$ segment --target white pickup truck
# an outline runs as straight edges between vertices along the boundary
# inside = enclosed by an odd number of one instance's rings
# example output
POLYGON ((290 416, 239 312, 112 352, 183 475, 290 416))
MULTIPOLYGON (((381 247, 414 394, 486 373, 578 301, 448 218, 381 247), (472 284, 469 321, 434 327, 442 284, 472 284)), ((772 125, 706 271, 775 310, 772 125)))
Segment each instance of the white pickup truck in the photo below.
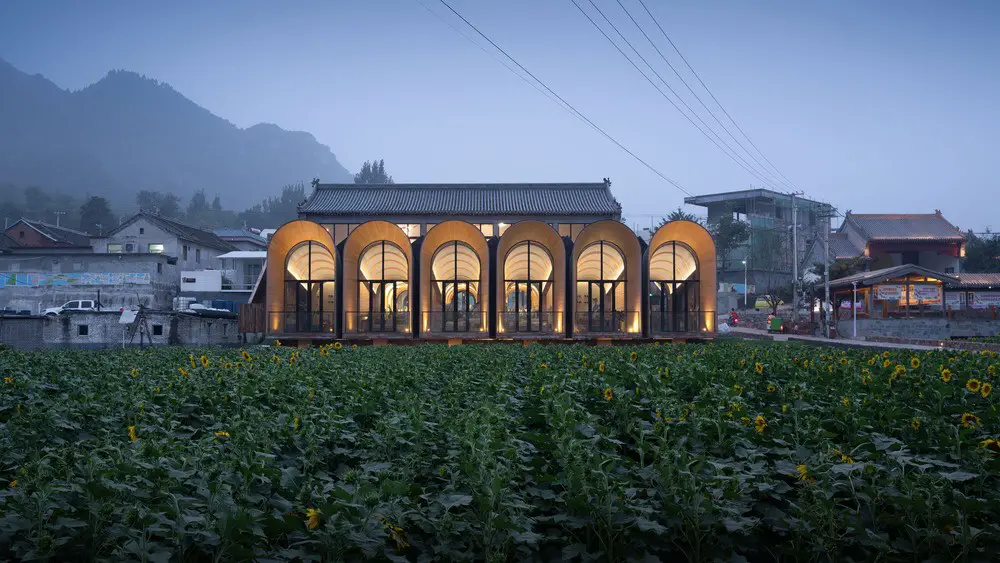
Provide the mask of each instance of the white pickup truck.
POLYGON ((97 302, 93 300, 75 300, 67 302, 61 306, 48 308, 44 310, 43 315, 48 316, 56 316, 65 311, 97 311, 97 302))

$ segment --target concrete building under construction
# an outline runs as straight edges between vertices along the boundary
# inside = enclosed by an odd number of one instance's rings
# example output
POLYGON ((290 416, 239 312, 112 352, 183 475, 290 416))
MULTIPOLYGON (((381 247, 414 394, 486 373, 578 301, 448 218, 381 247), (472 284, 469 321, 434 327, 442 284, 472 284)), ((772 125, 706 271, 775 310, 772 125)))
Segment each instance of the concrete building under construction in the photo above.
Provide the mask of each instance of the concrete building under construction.
POLYGON ((836 211, 830 204, 766 189, 752 189, 696 196, 685 198, 685 203, 707 208, 707 223, 713 224, 726 214, 750 224, 751 233, 745 244, 729 249, 717 245, 719 278, 724 290, 734 290, 741 293, 745 274, 751 293, 765 293, 770 289, 792 282, 793 276, 793 254, 797 254, 800 272, 813 264, 807 262, 807 251, 814 241, 821 241, 824 233, 830 226, 830 219, 836 211), (797 241, 793 243, 793 215, 797 217, 797 241))

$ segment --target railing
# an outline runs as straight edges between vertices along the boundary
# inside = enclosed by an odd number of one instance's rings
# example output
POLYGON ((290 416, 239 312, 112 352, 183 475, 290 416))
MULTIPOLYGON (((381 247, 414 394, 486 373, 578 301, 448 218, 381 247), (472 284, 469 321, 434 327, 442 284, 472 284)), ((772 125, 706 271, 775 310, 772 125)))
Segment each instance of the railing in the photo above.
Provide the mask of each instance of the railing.
POLYGON ((622 334, 639 332, 639 325, 635 322, 639 314, 633 311, 577 311, 574 316, 574 330, 576 334, 622 334))
POLYGON ((284 311, 268 313, 268 326, 271 332, 290 333, 324 333, 329 334, 335 331, 336 314, 331 312, 284 311))
POLYGON ((543 334, 552 334, 563 330, 563 312, 547 311, 505 311, 500 314, 498 330, 502 335, 543 334))
POLYGON ((706 325, 705 321, 706 317, 714 318, 715 312, 691 311, 654 311, 650 313, 649 330, 651 335, 679 333, 694 333, 701 332, 706 325))
POLYGON ((411 334, 410 313, 397 311, 362 311, 360 312, 346 312, 347 322, 345 328, 345 333, 350 334, 411 334))
POLYGON ((486 334, 488 330, 487 320, 482 311, 471 311, 467 312, 461 311, 436 311, 423 313, 421 328, 422 333, 433 334, 486 334))

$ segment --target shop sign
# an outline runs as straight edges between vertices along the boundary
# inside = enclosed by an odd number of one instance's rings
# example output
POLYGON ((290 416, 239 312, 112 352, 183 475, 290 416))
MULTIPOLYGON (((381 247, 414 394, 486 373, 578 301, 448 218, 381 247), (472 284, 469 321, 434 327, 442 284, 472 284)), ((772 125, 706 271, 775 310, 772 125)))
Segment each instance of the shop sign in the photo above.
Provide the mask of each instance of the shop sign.
POLYGON ((875 292, 875 299, 879 300, 896 301, 902 300, 903 286, 899 284, 879 284, 874 286, 875 292))

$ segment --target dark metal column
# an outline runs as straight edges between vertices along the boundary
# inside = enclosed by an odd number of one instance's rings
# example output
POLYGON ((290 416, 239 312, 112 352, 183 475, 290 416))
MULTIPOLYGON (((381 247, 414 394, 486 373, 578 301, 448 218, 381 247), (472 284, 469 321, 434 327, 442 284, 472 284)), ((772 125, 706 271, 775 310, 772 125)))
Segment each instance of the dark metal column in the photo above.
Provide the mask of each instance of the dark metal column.
POLYGON ((575 268, 574 251, 574 241, 569 237, 563 237, 563 241, 566 255, 566 268, 564 274, 566 282, 564 316, 565 338, 572 338, 574 334, 575 302, 576 285, 573 280, 573 273, 575 268))
POLYGON ((499 315, 498 308, 497 292, 498 288, 497 281, 498 272, 497 270, 499 237, 491 237, 487 240, 489 253, 488 260, 488 309, 489 313, 488 320, 488 334, 491 339, 497 338, 498 330, 498 319, 499 315))

